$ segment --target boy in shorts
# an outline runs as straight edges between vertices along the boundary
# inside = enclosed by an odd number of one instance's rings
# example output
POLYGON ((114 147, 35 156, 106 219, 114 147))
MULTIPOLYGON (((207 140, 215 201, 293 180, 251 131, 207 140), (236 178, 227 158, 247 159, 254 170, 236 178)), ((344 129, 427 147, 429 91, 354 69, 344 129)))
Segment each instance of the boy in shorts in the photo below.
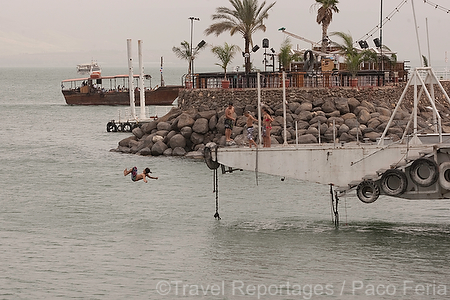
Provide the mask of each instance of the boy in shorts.
POLYGON ((250 111, 248 111, 243 114, 247 117, 247 137, 249 142, 249 146, 251 149, 253 144, 256 148, 257 146, 257 145, 253 139, 253 133, 254 131, 253 122, 257 120, 250 114, 250 111))

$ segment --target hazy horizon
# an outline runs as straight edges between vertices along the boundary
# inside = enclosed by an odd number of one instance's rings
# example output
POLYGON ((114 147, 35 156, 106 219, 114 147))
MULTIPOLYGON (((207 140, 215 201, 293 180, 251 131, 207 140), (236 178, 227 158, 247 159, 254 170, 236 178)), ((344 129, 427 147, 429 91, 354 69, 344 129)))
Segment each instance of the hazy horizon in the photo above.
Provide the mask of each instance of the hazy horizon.
MULTIPOLYGON (((102 0, 94 1, 80 0, 75 2, 50 0, 33 1, 17 0, 8 4, 8 8, 0 11, 0 67, 74 67, 78 64, 96 61, 103 67, 127 67, 126 40, 130 37, 133 41, 134 60, 137 65, 137 39, 143 40, 144 58, 145 67, 160 66, 160 57, 164 57, 164 66, 186 66, 186 62, 176 57, 172 51, 172 46, 179 46, 183 40, 190 42, 191 26, 190 15, 201 19, 193 23, 193 44, 195 45, 203 39, 210 45, 221 45, 225 42, 243 47, 243 38, 238 34, 232 36, 227 32, 217 37, 213 35, 206 36, 203 31, 212 23, 211 16, 219 6, 232 7, 228 0, 166 1, 146 0, 132 0, 125 3, 114 0, 102 0)), ((255 67, 263 69, 263 54, 262 39, 268 38, 270 43, 269 47, 278 51, 286 35, 278 30, 282 26, 288 31, 317 42, 321 39, 321 26, 316 23, 317 10, 313 8, 315 0, 278 0, 269 13, 269 18, 264 22, 267 28, 266 32, 259 31, 254 33, 253 42, 261 47, 258 52, 252 54, 251 58, 255 67)), ((383 43, 396 53, 399 61, 410 60, 413 67, 421 64, 417 41, 411 0, 383 1, 383 20, 390 19, 383 26, 383 43)), ((414 1, 421 52, 436 67, 443 67, 447 65, 446 55, 450 48, 450 42, 442 37, 444 29, 450 26, 450 15, 440 8, 450 5, 442 0, 433 0, 438 8, 422 1, 414 1)), ((337 31, 350 33, 355 41, 365 38, 372 48, 374 38, 379 36, 379 30, 381 1, 367 0, 342 0, 338 3, 339 13, 334 13, 328 32, 331 39, 338 41, 331 33, 337 31), (372 37, 364 36, 371 31, 372 37)), ((221 71, 215 64, 217 60, 208 48, 203 50, 195 61, 195 67, 208 68, 212 71, 221 71)), ((296 49, 310 48, 310 44, 291 37, 289 38, 296 49)), ((229 67, 230 70, 243 65, 242 55, 237 55, 229 67)), ((266 1, 267 6, 274 1, 266 1)))

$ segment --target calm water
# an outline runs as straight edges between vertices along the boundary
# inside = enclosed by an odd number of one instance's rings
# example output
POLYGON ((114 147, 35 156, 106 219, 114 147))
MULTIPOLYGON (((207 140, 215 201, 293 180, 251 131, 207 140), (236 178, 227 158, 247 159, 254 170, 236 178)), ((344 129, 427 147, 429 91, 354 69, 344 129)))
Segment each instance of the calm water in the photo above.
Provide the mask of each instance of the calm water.
MULTIPOLYGON (((77 77, 73 69, 0 69, 0 146, 0 187, 1 195, 0 218, 0 299, 325 299, 448 299, 450 294, 450 201, 409 201, 383 197, 371 205, 361 203, 354 197, 341 198, 340 210, 342 226, 336 231, 331 220, 329 187, 259 174, 258 186, 253 172, 237 172, 220 176, 220 221, 214 220, 215 206, 211 172, 202 161, 165 157, 141 157, 110 152, 126 134, 106 132, 106 123, 117 116, 118 107, 67 107, 60 92, 60 79, 77 77), (134 183, 121 172, 133 166, 141 169, 148 165, 159 179, 134 183)), ((167 83, 179 84, 179 74, 175 71, 165 78, 167 83)), ((158 70, 152 70, 153 78, 159 78, 158 70)))

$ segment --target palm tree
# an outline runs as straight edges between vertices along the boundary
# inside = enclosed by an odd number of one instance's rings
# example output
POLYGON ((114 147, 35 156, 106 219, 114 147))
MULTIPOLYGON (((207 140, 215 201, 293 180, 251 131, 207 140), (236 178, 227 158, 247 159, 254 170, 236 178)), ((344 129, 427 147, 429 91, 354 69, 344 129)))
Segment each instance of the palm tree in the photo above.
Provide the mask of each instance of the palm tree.
POLYGON ((293 53, 292 48, 292 44, 289 38, 286 38, 282 43, 280 49, 280 51, 278 55, 280 64, 281 64, 282 69, 286 71, 290 70, 290 66, 292 61, 298 61, 302 60, 301 55, 298 53, 293 53))
POLYGON ((327 34, 328 28, 332 20, 333 12, 340 13, 338 8, 336 5, 340 2, 337 0, 316 0, 315 6, 321 5, 317 12, 317 16, 316 21, 317 23, 322 25, 322 42, 321 51, 323 54, 326 50, 326 46, 328 41, 327 34))
POLYGON ((341 32, 334 32, 331 34, 340 37, 343 41, 342 45, 333 41, 333 46, 337 47, 341 55, 345 56, 345 63, 346 61, 348 71, 350 72, 353 78, 355 78, 358 71, 362 62, 368 61, 373 59, 373 53, 368 50, 359 50, 355 48, 352 36, 348 34, 341 32))
MULTIPOLYGON (((260 6, 258 4, 258 0, 228 0, 234 8, 220 7, 216 8, 216 14, 212 14, 212 20, 217 20, 217 22, 211 25, 205 30, 205 34, 208 35, 213 33, 217 36, 226 31, 229 31, 231 36, 238 32, 243 35, 245 46, 245 53, 250 53, 250 45, 253 47, 252 35, 255 31, 260 30, 265 31, 266 27, 263 23, 264 20, 268 18, 268 10, 274 6, 275 2, 265 7, 266 3, 264 0, 260 6)), ((249 74, 251 66, 250 63, 250 58, 246 56, 245 63, 245 72, 249 74)))
POLYGON ((212 51, 217 57, 221 62, 222 63, 216 63, 216 65, 220 66, 224 71, 224 77, 226 81, 226 73, 228 64, 232 61, 237 52, 240 48, 236 45, 229 45, 229 44, 225 42, 223 47, 221 46, 216 46, 212 47, 212 51))
POLYGON ((191 53, 191 48, 190 44, 186 41, 182 41, 184 42, 181 42, 181 47, 173 47, 172 50, 178 58, 186 60, 189 62, 188 67, 188 74, 191 74, 192 66, 192 62, 196 57, 200 51, 202 49, 203 49, 206 44, 207 43, 200 43, 196 47, 192 49, 192 56, 191 53))

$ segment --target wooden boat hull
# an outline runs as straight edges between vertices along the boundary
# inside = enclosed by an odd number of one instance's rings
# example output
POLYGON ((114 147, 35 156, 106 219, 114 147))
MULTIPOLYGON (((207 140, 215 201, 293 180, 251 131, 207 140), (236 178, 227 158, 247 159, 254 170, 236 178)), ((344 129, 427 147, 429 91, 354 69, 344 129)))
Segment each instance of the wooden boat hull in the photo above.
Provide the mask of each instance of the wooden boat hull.
MULTIPOLYGON (((113 105, 111 106, 120 105, 130 105, 129 95, 129 91, 118 91, 112 90, 104 92, 96 90, 85 93, 83 93, 78 90, 70 89, 72 90, 61 90, 68 105, 113 105)), ((166 86, 151 90, 146 90, 145 95, 145 105, 159 105, 161 106, 170 105, 175 101, 178 96, 179 90, 182 86, 166 86)), ((140 92, 135 92, 135 102, 136 106, 140 106, 140 92)))

